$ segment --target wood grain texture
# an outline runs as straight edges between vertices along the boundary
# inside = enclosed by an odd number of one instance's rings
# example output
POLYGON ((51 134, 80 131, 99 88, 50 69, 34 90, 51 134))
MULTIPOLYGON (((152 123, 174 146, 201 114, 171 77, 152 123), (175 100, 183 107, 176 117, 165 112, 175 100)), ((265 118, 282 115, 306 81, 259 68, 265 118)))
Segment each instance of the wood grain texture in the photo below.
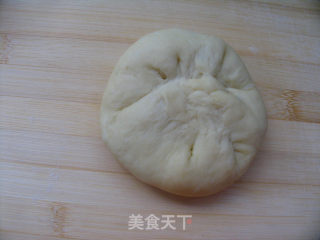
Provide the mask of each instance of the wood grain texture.
POLYGON ((14 1, 0 1, 0 208, 0 238, 7 240, 46 239, 50 240, 67 239, 185 239, 254 240, 263 239, 318 240, 320 236, 320 28, 320 2, 315 0, 268 0, 214 1, 167 0, 75 1, 14 1), (222 193, 207 198, 185 199, 167 194, 139 182, 117 163, 103 143, 100 137, 99 114, 100 101, 109 75, 120 56, 133 42, 148 32, 171 27, 178 27, 219 36, 229 42, 242 57, 263 96, 267 108, 269 125, 265 140, 252 166, 240 181, 222 193), (186 229, 152 231, 128 230, 128 215, 140 213, 145 216, 152 214, 192 214, 192 224, 186 229))

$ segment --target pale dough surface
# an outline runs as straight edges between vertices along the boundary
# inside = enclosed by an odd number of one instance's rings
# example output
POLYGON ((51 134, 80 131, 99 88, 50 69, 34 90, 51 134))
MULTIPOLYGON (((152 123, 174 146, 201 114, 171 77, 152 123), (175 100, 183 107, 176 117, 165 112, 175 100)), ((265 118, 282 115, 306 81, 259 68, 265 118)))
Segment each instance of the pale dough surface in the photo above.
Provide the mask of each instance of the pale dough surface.
POLYGON ((138 178, 144 182, 166 191, 183 196, 205 196, 218 192, 235 181, 245 172, 256 153, 266 128, 266 115, 263 101, 242 61, 232 48, 219 38, 178 29, 166 29, 146 35, 131 46, 120 59, 110 78, 105 91, 101 108, 102 135, 110 150, 122 165, 138 178))

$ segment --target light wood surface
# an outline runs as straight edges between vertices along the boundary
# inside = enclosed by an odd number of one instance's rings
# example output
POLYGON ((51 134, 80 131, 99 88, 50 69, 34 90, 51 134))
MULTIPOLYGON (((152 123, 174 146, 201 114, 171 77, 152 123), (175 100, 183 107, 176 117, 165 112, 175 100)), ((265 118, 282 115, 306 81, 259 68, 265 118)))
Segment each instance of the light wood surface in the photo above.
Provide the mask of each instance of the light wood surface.
POLYGON ((152 1, 133 0, 101 1, 7 1, 0 1, 0 68, 1 92, 0 115, 0 172, 0 238, 4 240, 57 239, 180 239, 253 240, 259 239, 318 240, 320 236, 320 2, 307 0, 211 1, 156 0, 152 1), (108 78, 116 62, 129 45, 148 32, 171 27, 178 27, 219 36, 231 44, 242 57, 261 92, 267 106, 269 127, 262 147, 252 166, 242 179, 226 191, 211 197, 195 199, 185 199, 167 194, 139 182, 118 164, 100 139, 99 112, 100 102, 108 78), (160 217, 164 214, 192 214, 192 222, 184 232, 180 226, 175 230, 128 230, 128 220, 130 214, 153 215, 160 217))

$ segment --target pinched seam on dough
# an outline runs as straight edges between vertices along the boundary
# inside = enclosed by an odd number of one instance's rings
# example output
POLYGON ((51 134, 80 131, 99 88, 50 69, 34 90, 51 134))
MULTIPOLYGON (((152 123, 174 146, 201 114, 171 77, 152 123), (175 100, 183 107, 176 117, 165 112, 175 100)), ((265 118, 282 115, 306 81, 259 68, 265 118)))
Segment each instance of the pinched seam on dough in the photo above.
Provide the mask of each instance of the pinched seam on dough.
MULTIPOLYGON (((159 67, 155 67, 155 66, 150 65, 146 67, 151 70, 156 72, 162 80, 168 80, 166 83, 160 84, 156 86, 149 91, 148 92, 126 106, 122 107, 117 110, 117 112, 120 112, 127 108, 128 108, 136 103, 162 86, 163 86, 169 83, 169 80, 167 76, 159 67)), ((215 78, 226 88, 225 84, 215 77, 221 72, 224 62, 226 54, 227 48, 228 47, 225 43, 223 46, 223 53, 218 65, 219 65, 219 68, 213 72, 212 76, 215 78)), ((192 54, 192 56, 189 64, 187 68, 188 70, 192 67, 192 63, 194 65, 195 60, 195 56, 200 52, 201 46, 192 54)), ((181 69, 181 59, 179 53, 177 53, 177 62, 178 66, 177 67, 179 70, 177 74, 174 79, 177 79, 178 73, 182 74, 181 69)), ((201 72, 199 72, 200 76, 204 74, 201 72)), ((181 76, 186 79, 187 79, 187 76, 181 76)))
MULTIPOLYGON (((213 77, 217 79, 224 87, 224 90, 238 99, 241 103, 245 105, 245 108, 249 110, 254 117, 256 118, 251 109, 251 108, 236 95, 228 91, 228 88, 233 88, 231 87, 226 87, 224 82, 217 78, 217 77, 222 70, 227 50, 228 45, 224 45, 223 53, 218 65, 218 70, 216 70, 212 73, 213 77)), ((156 91, 163 86, 169 83, 169 81, 166 82, 158 85, 153 88, 135 101, 128 105, 119 109, 118 112, 123 111, 124 109, 128 108, 142 100, 145 97, 151 94, 156 91)), ((156 72, 162 80, 168 80, 167 75, 159 68, 149 65, 151 66, 148 66, 149 69, 156 72)), ((239 158, 238 160, 235 153, 235 152, 239 152, 244 154, 244 152, 236 148, 230 136, 229 135, 229 140, 232 146, 235 164, 238 165, 239 158)), ((198 132, 192 144, 190 145, 189 150, 189 155, 187 159, 187 161, 189 164, 193 155, 194 147, 195 143, 199 134, 198 132)), ((196 62, 195 61, 195 57, 200 50, 200 48, 199 48, 194 52, 193 56, 188 64, 187 70, 188 69, 192 68, 192 63, 196 62)), ((177 56, 177 64, 178 62, 179 66, 177 66, 180 70, 177 75, 181 74, 180 57, 178 53, 177 56)), ((200 90, 196 90, 199 91, 204 92, 206 91, 200 90)), ((174 79, 177 79, 177 76, 175 76, 174 79)), ((201 71, 199 74, 203 74, 201 71)), ((215 91, 211 91, 210 93, 214 92, 215 91)), ((239 89, 237 90, 241 90, 243 89, 239 89)), ((186 76, 185 79, 187 79, 186 76)), ((199 133, 199 128, 198 131, 199 133)))
MULTIPOLYGON (((233 140, 232 141, 231 136, 229 133, 229 140, 232 145, 233 153, 236 165, 238 171, 239 160, 236 155, 235 153, 237 152, 242 154, 244 155, 248 154, 248 151, 239 149, 236 146, 235 148, 235 144, 239 144, 238 143, 248 146, 252 147, 251 146, 251 144, 245 143, 245 139, 233 140)), ((247 110, 248 108, 251 114, 255 119, 257 122, 259 121, 251 108, 240 98, 237 95, 233 94, 232 95, 235 97, 244 105, 247 110)), ((243 115, 240 120, 242 120, 244 117, 244 115, 243 115)), ((228 93, 232 94, 230 92, 228 93)), ((242 88, 241 90, 243 91, 242 88)), ((249 89, 252 90, 254 89, 249 89)))
MULTIPOLYGON (((236 167, 236 170, 239 163, 240 159, 238 159, 235 153, 238 152, 245 155, 248 152, 240 150, 237 148, 236 148, 234 144, 237 143, 241 143, 247 145, 249 145, 244 143, 244 139, 239 140, 235 141, 232 140, 230 134, 229 137, 229 141, 233 150, 233 155, 234 163, 236 167)), ((193 154, 195 143, 197 140, 199 136, 199 132, 200 130, 198 129, 195 137, 192 144, 189 147, 189 155, 186 162, 190 165, 191 161, 193 154)), ((132 104, 127 107, 129 107, 134 104, 141 100, 141 99, 155 91, 164 85, 162 84, 160 85, 159 85, 148 93, 132 104)), ((252 110, 239 98, 235 95, 229 92, 227 93, 231 94, 239 100, 241 101, 241 103, 245 105, 245 108, 252 112, 252 110)), ((197 91, 205 92, 206 91, 200 90, 197 91)), ((211 93, 214 92, 213 90, 211 93)), ((244 117, 243 115, 242 119, 244 117)), ((253 116, 255 117, 254 114, 253 116)))
POLYGON ((193 156, 194 146, 198 138, 199 134, 199 129, 195 136, 193 142, 189 147, 189 155, 187 159, 187 163, 190 164, 191 160, 191 159, 193 156))
POLYGON ((165 85, 166 85, 166 83, 164 84, 160 84, 156 86, 146 93, 139 98, 128 105, 120 108, 115 112, 119 112, 117 113, 121 112, 126 109, 132 106, 137 103, 144 98, 149 95, 156 91, 161 87, 165 85))
MULTIPOLYGON (((236 95, 228 91, 228 88, 233 88, 238 90, 242 90, 242 89, 231 87, 226 87, 227 82, 221 81, 223 80, 216 77, 221 73, 224 63, 228 46, 225 43, 223 46, 223 52, 220 61, 216 66, 218 67, 212 72, 212 76, 218 80, 224 87, 224 90, 236 97, 240 102, 244 104, 246 109, 249 109, 250 113, 257 119, 253 113, 251 108, 241 99, 236 95)), ((161 83, 154 87, 149 91, 133 102, 128 105, 118 109, 118 113, 128 108, 142 100, 145 97, 155 92, 160 88, 165 85, 169 83, 169 80, 167 76, 160 68, 150 65, 146 67, 151 70, 156 72, 162 80, 168 80, 164 83, 161 83)), ((195 70, 190 68, 194 68, 195 57, 200 51, 201 47, 199 47, 192 55, 189 61, 188 66, 186 70, 195 70)), ((199 134, 198 132, 193 142, 189 148, 189 155, 186 162, 190 163, 191 157, 192 159, 194 149, 194 145, 197 139, 199 134)), ((235 148, 234 143, 229 135, 229 140, 232 146, 234 157, 234 161, 237 166, 239 160, 238 160, 234 152, 239 152, 245 154, 244 152, 235 148)), ((178 73, 182 74, 181 67, 181 60, 179 55, 177 52, 177 62, 179 70, 177 74, 173 79, 177 79, 178 73)), ((187 79, 187 76, 183 76, 184 79, 187 79)), ((202 90, 196 90, 199 91, 205 92, 202 90)), ((186 75, 190 72, 187 71, 186 75)), ((203 74, 201 71, 199 74, 203 74)), ((215 91, 209 92, 211 93, 215 91)), ((199 132, 199 128, 198 131, 199 132)))
POLYGON ((152 66, 151 64, 149 67, 148 65, 148 68, 154 71, 164 80, 168 79, 167 78, 167 76, 160 68, 152 66))
MULTIPOLYGON (((134 101, 130 103, 126 106, 124 106, 118 109, 117 112, 120 112, 127 108, 131 107, 133 105, 138 102, 143 98, 155 91, 162 86, 166 85, 169 81, 168 76, 158 67, 156 67, 150 64, 150 65, 145 66, 152 71, 156 72, 162 80, 167 80, 167 82, 165 83, 161 83, 154 87, 149 91, 134 101)), ((181 60, 179 54, 177 54, 177 63, 179 64, 179 68, 181 72, 180 62, 181 60)), ((174 77, 177 78, 177 76, 174 77)))
MULTIPOLYGON (((218 80, 220 80, 216 77, 221 73, 222 69, 222 67, 224 64, 225 59, 228 46, 224 43, 223 52, 222 56, 219 62, 219 67, 217 68, 216 69, 213 73, 213 77, 214 77, 218 80)), ((222 82, 221 82, 224 87, 225 87, 225 84, 222 82)))
MULTIPOLYGON (((236 143, 240 143, 247 146, 252 146, 249 144, 245 143, 245 139, 241 139, 234 141, 231 138, 231 136, 229 132, 228 138, 230 143, 233 150, 233 157, 235 166, 237 167, 239 164, 240 159, 238 159, 235 153, 236 152, 238 152, 244 155, 246 155, 248 152, 245 150, 243 150, 236 148, 234 144, 236 143)), ((199 132, 200 130, 198 128, 198 132, 197 132, 193 142, 190 146, 189 149, 189 158, 188 156, 187 161, 189 164, 192 157, 195 143, 197 140, 199 136, 199 132)), ((256 117, 253 113, 252 109, 241 99, 236 95, 228 91, 226 92, 229 94, 230 94, 242 103, 247 111, 248 108, 250 112, 256 120, 257 121, 258 121, 256 117)), ((215 92, 218 90, 214 90, 209 93, 206 92, 202 90, 196 90, 202 92, 203 92, 209 95, 210 94, 215 92)), ((244 114, 238 121, 242 120, 245 116, 244 114)), ((225 126, 223 121, 221 121, 225 128, 229 129, 225 126)), ((194 104, 188 103, 186 104, 188 105, 192 105, 194 104)), ((215 109, 218 110, 220 109, 215 109)))

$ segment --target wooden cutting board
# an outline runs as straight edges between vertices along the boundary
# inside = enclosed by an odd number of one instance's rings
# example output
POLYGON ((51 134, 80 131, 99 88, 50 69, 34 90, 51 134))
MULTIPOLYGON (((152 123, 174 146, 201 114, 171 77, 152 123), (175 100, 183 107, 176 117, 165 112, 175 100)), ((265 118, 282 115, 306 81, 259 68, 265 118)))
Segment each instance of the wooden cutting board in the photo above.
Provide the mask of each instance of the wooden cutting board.
POLYGON ((319 239, 320 235, 320 2, 307 0, 211 1, 154 0, 150 1, 127 0, 107 1, 7 1, 0 2, 0 65, 1 69, 0 150, 1 165, 0 182, 0 239, 42 239, 191 239, 238 240, 277 239, 300 240, 319 239), (269 127, 261 149, 251 168, 239 182, 224 192, 207 198, 187 199, 169 195, 139 182, 118 164, 104 145, 100 137, 99 114, 100 101, 109 76, 118 59, 131 44, 145 34, 155 30, 176 27, 219 36, 231 44, 243 58, 266 103, 269 127), (131 214, 146 217, 152 214, 162 220, 164 215, 173 215, 176 229, 150 230, 128 229, 131 214), (192 223, 188 221, 184 232, 178 215, 192 215, 192 223))

